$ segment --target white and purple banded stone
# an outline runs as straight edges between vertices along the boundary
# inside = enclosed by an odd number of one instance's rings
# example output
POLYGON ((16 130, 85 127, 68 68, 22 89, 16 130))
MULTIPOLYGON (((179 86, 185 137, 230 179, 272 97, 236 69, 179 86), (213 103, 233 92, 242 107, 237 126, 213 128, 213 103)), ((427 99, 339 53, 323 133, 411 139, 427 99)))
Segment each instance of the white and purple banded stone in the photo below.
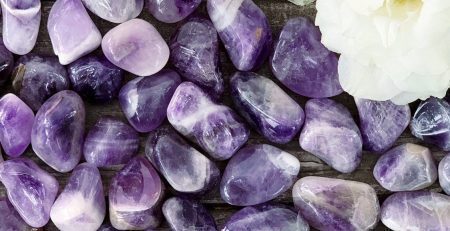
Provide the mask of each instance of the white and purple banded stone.
POLYGON ((144 0, 82 0, 85 6, 93 13, 101 18, 114 23, 122 23, 129 20, 137 17, 141 12, 143 8, 144 4, 144 0))
POLYGON ((167 23, 174 23, 182 20, 188 16, 196 10, 202 1, 203 0, 147 0, 147 7, 150 13, 158 20, 167 23))
POLYGON ((440 162, 438 167, 438 171, 439 181, 440 185, 446 194, 450 195, 450 154, 447 154, 440 162))

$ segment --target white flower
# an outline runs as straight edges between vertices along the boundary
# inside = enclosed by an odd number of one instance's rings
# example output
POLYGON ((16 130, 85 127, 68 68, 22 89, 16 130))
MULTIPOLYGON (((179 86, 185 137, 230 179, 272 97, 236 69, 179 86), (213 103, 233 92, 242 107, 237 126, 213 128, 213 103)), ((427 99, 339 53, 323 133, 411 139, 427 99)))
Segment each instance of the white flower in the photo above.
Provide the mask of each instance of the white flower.
POLYGON ((419 99, 425 99, 431 96, 442 98, 449 87, 450 81, 450 0, 316 0, 317 15, 315 23, 319 26, 322 33, 322 43, 331 50, 341 54, 339 62, 339 74, 340 82, 344 90, 356 97, 382 101, 391 100, 398 104, 405 104, 419 99))

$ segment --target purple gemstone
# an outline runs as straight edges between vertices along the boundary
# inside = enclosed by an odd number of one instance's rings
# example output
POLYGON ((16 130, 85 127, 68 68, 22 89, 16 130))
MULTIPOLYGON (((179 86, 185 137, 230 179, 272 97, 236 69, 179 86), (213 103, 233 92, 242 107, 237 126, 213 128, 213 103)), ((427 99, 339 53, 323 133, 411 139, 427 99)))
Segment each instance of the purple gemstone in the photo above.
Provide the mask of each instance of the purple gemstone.
POLYGON ((270 53, 272 44, 272 32, 267 18, 262 10, 251 0, 207 0, 207 9, 210 17, 226 49, 231 60, 236 68, 241 71, 249 71, 259 68, 263 63, 270 53))
POLYGON ((57 93, 48 99, 37 112, 33 126, 31 138, 32 147, 37 156, 54 169, 60 172, 69 172, 77 165, 80 160, 82 151, 85 122, 85 110, 82 98, 72 91, 66 90, 57 93))
POLYGON ((87 163, 84 163, 77 166, 72 172, 67 184, 62 192, 55 201, 51 209, 50 216, 53 223, 61 230, 68 230, 76 231, 83 227, 84 230, 97 230, 101 225, 105 217, 106 210, 105 205, 105 198, 100 173, 96 167, 87 163))
POLYGON ((84 156, 87 162, 99 167, 104 167, 125 164, 137 153, 139 146, 139 137, 136 131, 127 124, 117 119, 108 116, 104 116, 99 119, 89 131, 84 142, 84 151, 83 149, 84 156))
POLYGON ((155 27, 146 21, 139 19, 132 19, 117 26, 112 29, 103 37, 102 44, 102 49, 107 59, 115 65, 133 74, 140 76, 146 76, 154 74, 161 70, 165 65, 169 58, 169 49, 166 43, 155 27))
POLYGON ((271 80, 255 73, 247 72, 238 72, 231 78, 231 97, 239 112, 247 121, 251 125, 261 134, 271 142, 280 143, 284 144, 292 140, 294 136, 298 133, 304 121, 304 113, 302 108, 288 95, 277 85, 271 80))
POLYGON ((89 55, 81 58, 70 64, 68 68, 69 77, 74 90, 84 98, 91 101, 100 103, 109 101, 113 99, 117 96, 122 85, 122 81, 124 72, 119 68, 110 63, 104 56, 99 56, 89 55))
POLYGON ((0 180, 6 188, 8 197, 9 199, 24 221, 31 226, 39 228, 47 224, 50 217, 50 210, 57 194, 59 185, 56 179, 51 175, 40 168, 31 160, 24 158, 16 158, 0 163, 0 180))
POLYGON ((159 209, 163 195, 164 188, 158 174, 149 161, 142 156, 139 156, 134 158, 115 175, 111 182, 109 190, 109 212, 111 224, 117 229, 122 230, 141 230, 149 228, 156 228, 159 224, 161 215, 159 209))
POLYGON ((0 142, 3 148, 4 152, 8 155, 12 157, 16 157, 21 155, 26 149, 29 145, 31 141, 31 132, 34 120, 34 114, 32 110, 20 99, 16 95, 12 94, 5 94, 0 100, 0 142))
POLYGON ((446 193, 449 195, 450 195, 450 155, 448 154, 440 161, 438 170, 439 180, 440 185, 445 192, 446 193))
POLYGON ((361 162, 362 154, 362 139, 359 130, 350 113, 343 105, 329 99, 312 99, 307 102, 305 107, 306 117, 305 123, 300 136, 300 146, 306 151, 316 156, 336 170, 345 173, 353 172, 361 162))
POLYGON ((210 20, 202 17, 192 17, 180 27, 178 29, 171 40, 170 49, 171 53, 170 58, 172 63, 177 71, 186 79, 196 84, 216 96, 220 96, 224 90, 224 85, 222 75, 219 66, 219 45, 217 33, 213 25, 210 20))
POLYGON ((111 224, 107 223, 105 224, 104 224, 96 231, 118 231, 118 230, 114 228, 111 224))
POLYGON ((165 218, 172 230, 177 231, 197 230, 206 231, 215 231, 217 230, 215 222, 212 216, 203 205, 197 202, 190 200, 180 198, 176 197, 172 197, 164 202, 162 209, 165 218))
POLYGON ((176 191, 191 194, 201 194, 212 188, 220 181, 220 172, 215 163, 210 160, 201 153, 191 146, 170 127, 162 127, 149 136, 146 146, 145 152, 147 157, 156 169, 164 176, 167 181, 176 191))
POLYGON ((13 55, 5 46, 0 36, 0 87, 3 87, 9 81, 10 77, 10 75, 13 69, 14 61, 13 55))
POLYGON ((409 124, 411 116, 409 105, 397 105, 389 101, 375 101, 363 99, 354 99, 359 113, 360 123, 360 128, 363 141, 363 148, 368 151, 379 153, 383 153, 393 146, 395 142, 409 124))
POLYGON ((158 20, 167 23, 174 23, 182 20, 188 16, 195 11, 202 1, 203 0, 162 0, 164 1, 158 0, 147 0, 147 6, 150 13, 158 20))
POLYGON ((47 26, 54 52, 59 58, 60 63, 64 65, 68 64, 96 49, 101 43, 102 36, 96 26, 91 19, 83 5, 81 0, 57 0, 53 5, 50 11, 47 26))
POLYGON ((436 230, 447 230, 450 226, 450 217, 447 215, 450 214, 450 197, 445 195, 432 192, 422 191, 416 191, 414 192, 398 192, 388 197, 383 203, 381 211, 381 220, 385 226, 395 231, 412 230, 425 230, 429 231, 436 230))
POLYGON ((377 226, 380 207, 378 201, 376 192, 370 185, 360 182, 337 179, 311 176, 304 177, 297 181, 293 188, 293 199, 295 205, 303 216, 313 228, 320 230, 340 230, 344 231, 355 230, 371 230, 377 226))
POLYGON ((119 94, 119 100, 121 108, 129 122, 138 132, 149 132, 160 126, 166 118, 168 104, 176 88, 181 82, 179 75, 175 72, 169 69, 164 69, 156 74, 150 76, 135 78, 122 87, 119 94))
POLYGON ((283 205, 267 204, 245 207, 232 215, 227 221, 223 230, 227 231, 238 230, 266 230, 295 231, 309 231, 309 225, 303 218, 291 209, 283 205))
POLYGON ((0 200, 0 226, 2 230, 11 231, 29 231, 33 230, 20 216, 13 206, 6 197, 1 197, 0 200))
POLYGON ((265 144, 259 144, 257 145, 249 145, 241 149, 228 163, 221 180, 220 189, 221 196, 224 201, 232 205, 245 206, 263 203, 273 199, 289 189, 295 181, 300 170, 300 163, 296 157, 273 146, 265 144))
POLYGON ((60 91, 69 89, 70 84, 66 68, 60 64, 56 56, 43 56, 32 54, 21 56, 16 63, 13 75, 13 87, 18 96, 36 112, 44 102, 54 94, 60 91))
POLYGON ((129 20, 137 17, 141 12, 143 8, 144 4, 144 0, 82 0, 85 6, 92 12, 98 16, 104 19, 114 23, 122 23, 129 20))
POLYGON ((219 160, 224 160, 230 158, 248 139, 250 133, 245 124, 241 122, 240 118, 229 107, 215 103, 206 92, 204 92, 201 88, 190 82, 184 82, 178 86, 171 100, 167 110, 167 117, 169 121, 174 127, 179 132, 201 146, 212 157, 219 160))
POLYGON ((336 96, 343 92, 339 82, 337 69, 338 59, 336 55, 328 50, 321 42, 321 34, 318 28, 306 18, 298 17, 289 20, 283 28, 276 43, 270 62, 273 73, 284 85, 294 92, 301 95, 313 98, 322 98, 336 96))

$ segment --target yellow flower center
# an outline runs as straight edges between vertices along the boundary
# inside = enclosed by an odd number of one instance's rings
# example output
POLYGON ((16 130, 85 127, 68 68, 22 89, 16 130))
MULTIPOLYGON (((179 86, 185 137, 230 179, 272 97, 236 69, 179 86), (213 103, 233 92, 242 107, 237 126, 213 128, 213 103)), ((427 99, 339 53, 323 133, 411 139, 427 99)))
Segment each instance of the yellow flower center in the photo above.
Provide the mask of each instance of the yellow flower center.
POLYGON ((422 0, 385 0, 385 7, 389 16, 392 18, 400 19, 404 19, 408 17, 411 14, 418 12, 422 8, 423 2, 422 0))

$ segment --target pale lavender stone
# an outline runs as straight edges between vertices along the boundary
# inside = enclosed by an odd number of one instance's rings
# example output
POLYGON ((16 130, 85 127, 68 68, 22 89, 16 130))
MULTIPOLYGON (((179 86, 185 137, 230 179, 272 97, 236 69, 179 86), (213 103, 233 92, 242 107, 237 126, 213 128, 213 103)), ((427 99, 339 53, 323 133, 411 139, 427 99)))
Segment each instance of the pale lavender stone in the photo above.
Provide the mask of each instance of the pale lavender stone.
POLYGON ((106 210, 105 203, 105 198, 100 173, 96 167, 88 163, 84 163, 77 166, 72 172, 67 184, 62 192, 55 201, 51 209, 50 216, 52 221, 60 230, 69 231, 79 231, 81 226, 85 231, 95 231, 100 227, 105 217, 106 210))
POLYGON ((56 197, 58 191, 59 185, 56 179, 51 175, 40 168, 31 160, 24 158, 16 158, 0 163, 0 180, 6 188, 8 197, 9 199, 24 221, 31 226, 38 228, 46 225, 50 217, 50 210, 56 197))
POLYGON ((0 87, 1 87, 5 86, 8 82, 10 78, 11 73, 13 69, 14 61, 14 59, 13 55, 5 46, 2 39, 0 39, 0 87))
POLYGON ((300 163, 296 157, 273 146, 265 144, 259 144, 257 145, 249 145, 241 149, 228 163, 221 180, 220 189, 221 196, 224 201, 232 205, 246 206, 250 205, 254 205, 266 202, 275 198, 289 189, 297 178, 300 168, 300 163))
POLYGON ((214 102, 210 96, 199 87, 190 82, 184 82, 178 86, 169 104, 167 111, 167 117, 169 121, 174 127, 180 133, 196 143, 214 158, 220 160, 224 160, 230 158, 248 139, 250 133, 248 129, 235 112, 228 107, 214 102))
POLYGON ((85 6, 92 12, 98 16, 108 21, 115 23, 122 23, 129 20, 137 17, 141 12, 143 8, 144 4, 144 0, 82 0, 85 6))
POLYGON ((103 37, 102 44, 102 48, 103 52, 110 62, 119 67, 138 76, 146 76, 154 74, 161 70, 164 67, 168 60, 170 51, 168 46, 155 27, 149 23, 141 19, 132 19, 117 26, 112 29, 103 37))
POLYGON ((32 110, 20 99, 16 95, 12 94, 5 94, 0 100, 0 142, 4 151, 8 156, 15 157, 20 156, 26 149, 29 145, 31 141, 31 132, 34 120, 34 114, 32 110))
POLYGON ((116 229, 123 230, 143 230, 149 228, 155 228, 159 225, 161 216, 160 211, 160 205, 163 197, 164 187, 156 171, 152 166, 150 162, 142 156, 139 156, 134 158, 117 173, 112 180, 109 189, 109 214, 111 223, 116 229))
POLYGON ((262 10, 251 0, 207 0, 207 9, 210 17, 225 47, 232 62, 237 69, 241 71, 248 71, 257 69, 261 66, 270 53, 272 44, 272 32, 267 18, 262 10))
POLYGON ((126 123, 112 117, 104 116, 99 119, 89 131, 85 138, 83 151, 86 161, 98 167, 104 167, 125 164, 136 154, 139 148, 139 137, 136 131, 126 123))
POLYGON ((379 153, 382 153, 392 147, 398 138, 408 126, 411 118, 411 113, 408 105, 397 105, 389 101, 375 101, 355 98, 355 102, 359 113, 360 125, 360 129, 363 141, 363 148, 368 151, 379 153))
POLYGON ((29 53, 34 48, 39 30, 41 15, 41 0, 1 0, 3 24, 2 23, 3 30, 2 35, 5 46, 12 52, 19 55, 23 55, 29 53))
POLYGON ((32 147, 37 156, 41 158, 44 162, 57 171, 62 172, 69 172, 77 165, 81 157, 84 136, 85 120, 85 111, 84 104, 80 96, 72 91, 66 90, 57 93, 48 99, 37 112, 33 126, 31 139, 32 147))
POLYGON ((436 181, 438 173, 435 161, 429 149, 419 145, 407 143, 396 147, 390 150, 381 156, 374 167, 373 174, 375 178, 380 184, 383 187, 391 191, 411 191, 423 189, 431 185, 436 181))
POLYGON ((20 216, 8 199, 5 197, 1 197, 0 200, 0 226, 2 230, 11 231, 29 231, 33 230, 20 216))
POLYGON ((83 5, 81 0, 57 0, 53 5, 50 11, 47 26, 54 52, 58 57, 61 64, 66 65, 87 54, 99 47, 102 37, 96 26, 91 19, 83 5))
POLYGON ((306 104, 305 108, 306 118, 304 126, 300 135, 300 146, 306 151, 311 153, 319 158, 336 170, 345 173, 353 172, 361 162, 362 154, 362 139, 359 130, 350 113, 343 105, 329 99, 311 99, 306 104))
POLYGON ((162 127, 150 135, 146 143, 145 152, 147 157, 153 165, 176 191, 188 194, 201 194, 213 188, 220 180, 220 172, 215 163, 191 146, 170 127, 162 127))
POLYGON ((150 76, 134 78, 121 88, 119 95, 119 101, 121 108, 129 122, 138 132, 149 132, 160 126, 166 118, 167 108, 171 98, 177 87, 181 82, 180 76, 175 72, 169 69, 164 69, 156 74, 150 76))
POLYGON ((450 197, 445 195, 432 192, 422 191, 417 191, 413 192, 398 192, 388 197, 383 203, 381 210, 381 220, 383 224, 392 230, 397 231, 412 230, 429 231, 448 230, 450 226, 450 217, 447 215, 450 214, 450 197))
POLYGON ((450 155, 448 154, 440 161, 438 169, 439 181, 440 185, 446 194, 450 195, 450 155))
POLYGON ((195 11, 202 1, 203 0, 147 0, 147 7, 150 13, 158 20, 167 23, 174 23, 182 20, 188 16, 195 11))
POLYGON ((246 119, 248 123, 267 139, 272 142, 284 144, 292 140, 295 135, 299 132, 304 120, 304 113, 302 108, 287 94, 277 85, 271 80, 255 73, 247 72, 237 72, 231 79, 230 83, 231 87, 231 97, 240 114, 246 119))
POLYGON ((337 179, 311 176, 299 179, 293 188, 293 199, 296 207, 312 227, 319 230, 351 231, 362 230, 370 230, 376 227, 379 219, 379 214, 380 208, 376 192, 370 185, 360 182, 337 179))

